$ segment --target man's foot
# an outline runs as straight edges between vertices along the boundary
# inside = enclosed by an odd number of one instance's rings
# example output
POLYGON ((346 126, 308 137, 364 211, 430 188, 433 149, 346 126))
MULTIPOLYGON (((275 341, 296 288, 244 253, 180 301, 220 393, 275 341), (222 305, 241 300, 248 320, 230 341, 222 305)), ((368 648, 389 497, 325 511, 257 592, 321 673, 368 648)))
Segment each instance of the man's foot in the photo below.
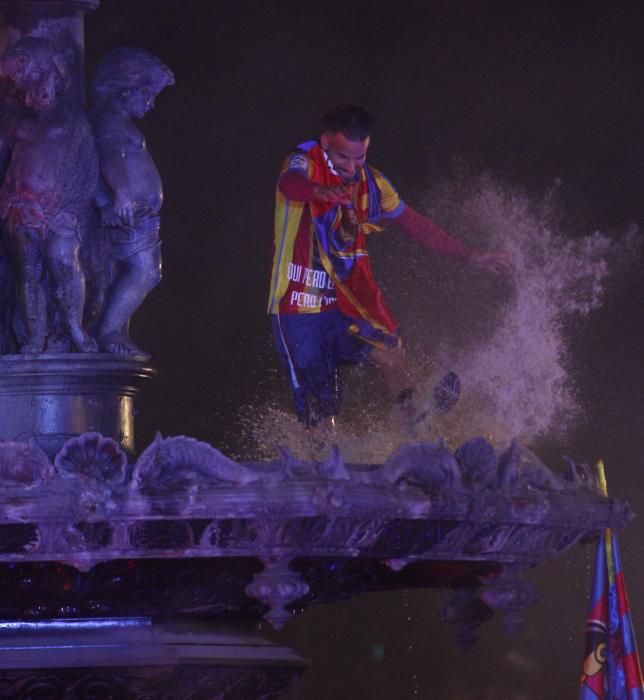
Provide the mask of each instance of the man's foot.
POLYGON ((321 417, 317 423, 308 427, 311 447, 314 452, 318 454, 326 450, 331 443, 336 437, 336 416, 321 417))
POLYGON ((150 355, 139 348, 127 334, 115 331, 106 334, 99 339, 99 348, 104 351, 109 353, 126 356, 131 355, 143 356, 149 359, 150 355))
POLYGON ((410 416, 409 424, 412 426, 418 426, 433 412, 441 414, 451 411, 459 400, 461 385, 460 379, 456 373, 448 371, 434 387, 429 400, 419 406, 410 405, 408 412, 410 416))
POLYGON ((445 374, 434 388, 432 392, 433 410, 439 413, 445 413, 451 411, 460 398, 461 383, 457 373, 450 371, 445 374))

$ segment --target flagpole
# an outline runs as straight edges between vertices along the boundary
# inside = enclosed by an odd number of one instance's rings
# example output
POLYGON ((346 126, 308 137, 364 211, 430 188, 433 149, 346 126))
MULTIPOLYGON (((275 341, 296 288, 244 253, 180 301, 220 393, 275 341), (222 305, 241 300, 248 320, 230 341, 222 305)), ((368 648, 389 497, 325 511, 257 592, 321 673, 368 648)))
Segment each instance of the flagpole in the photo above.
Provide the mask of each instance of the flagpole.
MULTIPOLYGON (((644 685, 632 622, 628 597, 616 539, 611 528, 606 528, 599 539, 586 626, 586 638, 584 664, 580 690, 580 700, 644 700, 644 685)), ((600 459, 595 466, 597 488, 606 499, 608 494, 604 463, 600 459)))

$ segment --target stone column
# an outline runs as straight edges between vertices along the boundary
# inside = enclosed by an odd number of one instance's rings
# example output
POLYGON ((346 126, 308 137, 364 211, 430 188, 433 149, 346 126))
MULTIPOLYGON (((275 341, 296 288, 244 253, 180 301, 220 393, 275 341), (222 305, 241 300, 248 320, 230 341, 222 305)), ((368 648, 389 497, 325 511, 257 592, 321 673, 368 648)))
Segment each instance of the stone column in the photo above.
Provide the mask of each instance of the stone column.
POLYGON ((138 358, 122 358, 114 355, 74 353, 76 354, 8 355, 0 356, 0 440, 7 441, 27 442, 32 438, 51 457, 71 438, 86 432, 97 432, 114 439, 130 456, 135 453, 134 429, 135 401, 142 383, 157 374, 146 362, 138 358))
MULTIPOLYGON (((3 354, 0 358, 0 441, 26 441, 33 439, 51 456, 71 437, 86 432, 96 431, 113 438, 131 455, 134 451, 134 400, 142 382, 155 374, 145 358, 91 353, 61 354, 48 353, 39 355, 17 355, 3 354)), ((71 80, 68 94, 80 105, 84 105, 84 15, 97 8, 100 0, 0 0, 0 56, 24 36, 50 40, 58 52, 69 56, 71 80)))

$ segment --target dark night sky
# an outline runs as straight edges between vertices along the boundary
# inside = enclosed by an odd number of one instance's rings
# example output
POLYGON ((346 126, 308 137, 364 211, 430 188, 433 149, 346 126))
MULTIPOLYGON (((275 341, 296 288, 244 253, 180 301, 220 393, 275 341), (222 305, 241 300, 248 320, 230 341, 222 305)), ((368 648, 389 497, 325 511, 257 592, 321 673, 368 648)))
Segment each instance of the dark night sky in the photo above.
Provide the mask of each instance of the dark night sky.
MULTIPOLYGON (((86 20, 87 75, 110 47, 137 44, 159 55, 176 73, 176 86, 164 92, 141 126, 164 179, 166 199, 162 220, 165 278, 135 320, 135 336, 153 355, 161 376, 140 401, 139 445, 146 445, 157 427, 165 434, 189 434, 219 446, 236 448, 236 412, 260 390, 285 395, 275 376, 265 311, 275 177, 283 155, 295 144, 318 133, 320 114, 342 100, 365 103, 379 120, 369 157, 390 176, 408 202, 420 203, 424 184, 446 170, 456 156, 538 195, 560 177, 563 202, 578 226, 609 231, 644 222, 644 5, 640 2, 516 2, 401 0, 397 3, 324 1, 102 0, 100 9, 86 20)), ((465 654, 457 650, 437 616, 442 597, 434 591, 369 595, 348 603, 309 610, 279 637, 313 659, 314 666, 287 698, 313 700, 335 698, 549 699, 575 696, 581 660, 590 551, 581 548, 533 573, 543 595, 520 638, 507 638, 494 622, 484 629, 479 645, 465 654), (373 658, 373 644, 384 644, 383 660, 373 658)), ((603 309, 591 317, 574 339, 576 377, 588 415, 572 434, 566 452, 581 459, 606 458, 611 492, 644 511, 643 304, 642 273, 613 281, 603 309)), ((638 556, 642 524, 638 519, 621 538, 637 631, 644 637, 644 568, 638 556)))

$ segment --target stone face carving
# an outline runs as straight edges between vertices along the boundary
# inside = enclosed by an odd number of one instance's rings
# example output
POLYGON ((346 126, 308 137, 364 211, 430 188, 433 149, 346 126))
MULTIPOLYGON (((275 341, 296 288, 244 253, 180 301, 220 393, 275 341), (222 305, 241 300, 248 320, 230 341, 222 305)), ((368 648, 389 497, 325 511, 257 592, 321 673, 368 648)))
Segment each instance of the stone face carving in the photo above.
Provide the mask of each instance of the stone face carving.
POLYGON ((108 232, 116 269, 114 278, 107 292, 106 304, 99 322, 97 336, 102 350, 122 354, 140 354, 140 350, 129 337, 128 330, 130 317, 161 279, 161 258, 159 232, 160 222, 159 215, 163 198, 160 175, 146 146, 145 138, 132 122, 132 118, 142 118, 154 105, 154 99, 166 86, 174 84, 173 73, 155 57, 141 48, 118 48, 110 52, 100 63, 92 88, 95 105, 89 116, 99 155, 101 182, 96 198, 102 224, 108 232))
POLYGON ((84 328, 85 278, 80 259, 80 248, 85 236, 91 204, 98 182, 97 158, 88 122, 81 108, 67 96, 73 52, 58 50, 46 39, 23 37, 7 50, 0 62, 2 76, 8 95, 0 152, 4 161, 4 177, 0 191, 0 217, 4 226, 5 247, 16 279, 16 315, 13 321, 19 348, 22 353, 66 351, 72 346, 79 352, 97 351, 97 345, 84 328))

